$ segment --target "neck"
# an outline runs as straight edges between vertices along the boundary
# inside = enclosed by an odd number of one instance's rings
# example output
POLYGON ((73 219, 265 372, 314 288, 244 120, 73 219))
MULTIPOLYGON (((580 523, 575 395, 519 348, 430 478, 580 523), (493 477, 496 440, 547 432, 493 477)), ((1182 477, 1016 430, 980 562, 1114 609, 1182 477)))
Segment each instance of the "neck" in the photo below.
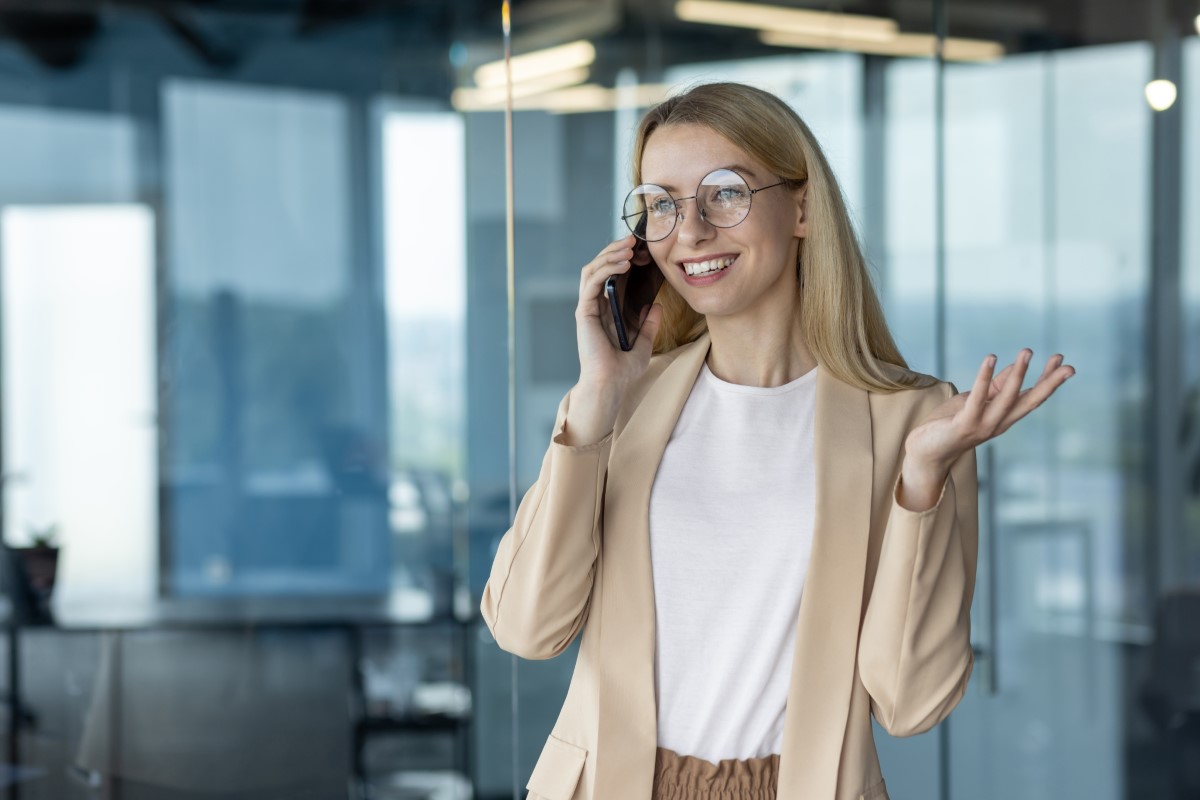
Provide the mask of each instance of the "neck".
POLYGON ((776 387, 796 380, 818 365, 802 335, 797 307, 799 300, 798 294, 794 303, 779 304, 779 308, 729 316, 707 318, 710 340, 710 348, 706 363, 715 376, 729 383, 760 387, 776 387))

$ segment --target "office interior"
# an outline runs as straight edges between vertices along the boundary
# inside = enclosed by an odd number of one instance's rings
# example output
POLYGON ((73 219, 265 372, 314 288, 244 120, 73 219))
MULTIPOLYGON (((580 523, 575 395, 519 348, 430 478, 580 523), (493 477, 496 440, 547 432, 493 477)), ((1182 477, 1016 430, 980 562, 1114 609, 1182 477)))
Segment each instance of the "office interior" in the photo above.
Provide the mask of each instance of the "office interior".
POLYGON ((1200 798, 1200 100, 1200 5, 1194 0, 761 0, 515 0, 511 3, 513 280, 510 294, 503 20, 500 0, 8 0, 0 5, 0 470, 4 551, 0 791, 30 800, 223 798, 453 800, 519 798, 565 696, 579 642, 551 661, 524 661, 498 649, 479 615, 479 597, 516 502, 536 477, 560 400, 579 376, 573 324, 580 268, 624 229, 618 211, 630 184, 629 144, 641 111, 683 87, 711 79, 749 82, 784 97, 816 132, 841 182, 892 330, 910 367, 968 387, 985 354, 1063 353, 1078 375, 1034 415, 980 450, 980 557, 972 626, 977 665, 966 696, 947 722, 915 738, 876 737, 891 796, 942 800, 1200 798))

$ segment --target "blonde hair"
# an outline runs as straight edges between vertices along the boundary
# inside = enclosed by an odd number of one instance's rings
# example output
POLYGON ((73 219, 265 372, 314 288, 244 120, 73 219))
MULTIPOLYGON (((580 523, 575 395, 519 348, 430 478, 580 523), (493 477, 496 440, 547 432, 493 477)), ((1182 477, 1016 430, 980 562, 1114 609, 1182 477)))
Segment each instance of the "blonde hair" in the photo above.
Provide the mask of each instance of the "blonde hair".
MULTIPOLYGON (((641 183, 641 163, 647 142, 654 130, 666 125, 692 124, 705 126, 737 145, 795 188, 807 179, 806 213, 809 221, 809 235, 800 242, 798 265, 801 325, 806 344, 822 367, 843 381, 867 390, 888 392, 929 384, 921 373, 910 373, 888 328, 837 180, 809 127, 783 100, 761 89, 737 83, 721 82, 698 85, 651 108, 643 117, 635 135, 632 163, 634 186, 641 183), (886 363, 904 368, 904 373, 887 369, 886 363)), ((655 301, 663 305, 663 317, 654 342, 654 353, 666 352, 699 338, 707 328, 706 318, 691 308, 669 283, 663 284, 655 301)))

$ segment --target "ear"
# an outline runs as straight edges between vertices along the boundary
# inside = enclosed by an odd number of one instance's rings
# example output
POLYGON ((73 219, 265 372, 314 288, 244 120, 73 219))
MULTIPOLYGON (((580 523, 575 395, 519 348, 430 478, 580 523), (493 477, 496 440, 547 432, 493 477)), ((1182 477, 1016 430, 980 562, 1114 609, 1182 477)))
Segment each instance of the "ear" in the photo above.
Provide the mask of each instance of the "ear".
POLYGON ((807 182, 797 193, 793 195, 796 199, 797 212, 793 235, 801 238, 808 237, 807 192, 808 187, 807 182))

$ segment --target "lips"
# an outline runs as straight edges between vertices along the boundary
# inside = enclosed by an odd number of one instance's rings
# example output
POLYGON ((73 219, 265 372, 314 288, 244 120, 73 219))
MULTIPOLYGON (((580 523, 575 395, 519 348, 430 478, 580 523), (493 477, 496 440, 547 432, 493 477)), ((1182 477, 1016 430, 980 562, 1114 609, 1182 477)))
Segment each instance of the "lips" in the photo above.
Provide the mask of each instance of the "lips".
POLYGON ((678 263, 686 275, 696 277, 717 272, 731 265, 737 258, 737 254, 721 254, 690 259, 678 263))
POLYGON ((704 287, 720 281, 730 272, 730 266, 735 265, 739 262, 739 256, 725 256, 714 259, 709 258, 702 261, 682 262, 678 264, 683 275, 683 279, 689 286, 698 287, 704 287), (710 265, 717 263, 725 265, 710 271, 690 276, 686 271, 686 267, 706 262, 710 265))
POLYGON ((708 259, 707 261, 687 261, 682 265, 685 272, 692 276, 705 275, 710 272, 715 272, 719 270, 723 270, 737 259, 736 255, 725 255, 725 257, 708 259))

